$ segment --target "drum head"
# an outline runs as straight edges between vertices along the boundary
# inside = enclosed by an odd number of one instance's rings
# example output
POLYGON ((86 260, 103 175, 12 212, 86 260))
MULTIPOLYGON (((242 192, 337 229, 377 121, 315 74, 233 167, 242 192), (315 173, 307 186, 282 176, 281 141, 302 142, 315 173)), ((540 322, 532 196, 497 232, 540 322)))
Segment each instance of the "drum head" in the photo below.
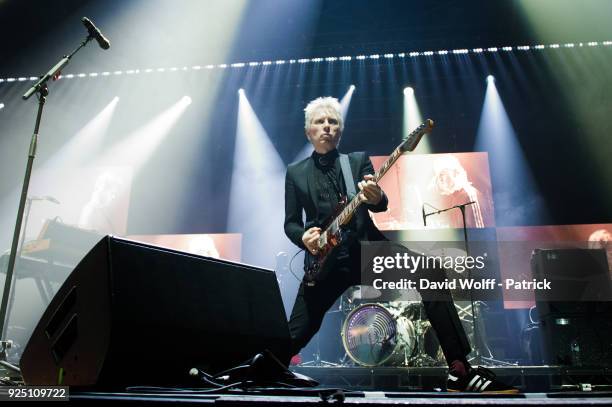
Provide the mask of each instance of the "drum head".
POLYGON ((353 361, 362 366, 377 366, 386 362, 393 354, 398 344, 398 333, 395 319, 385 307, 377 304, 364 304, 353 310, 348 316, 343 325, 342 332, 342 336, 343 344, 348 355, 353 361))

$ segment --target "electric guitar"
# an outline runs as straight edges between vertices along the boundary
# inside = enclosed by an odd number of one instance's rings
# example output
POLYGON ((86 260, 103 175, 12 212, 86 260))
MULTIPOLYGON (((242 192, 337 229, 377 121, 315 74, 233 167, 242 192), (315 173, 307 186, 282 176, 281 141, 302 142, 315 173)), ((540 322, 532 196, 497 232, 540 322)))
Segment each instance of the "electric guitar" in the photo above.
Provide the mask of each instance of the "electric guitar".
MULTIPOLYGON (((346 232, 343 227, 348 224, 350 220, 363 201, 358 193, 349 203, 346 198, 341 200, 336 211, 330 216, 330 220, 326 222, 322 232, 317 242, 318 250, 316 254, 312 254, 306 250, 305 254, 306 258, 304 266, 304 280, 308 285, 313 286, 320 277, 324 265, 335 248, 341 244, 346 237, 346 232)), ((373 182, 378 182, 404 152, 413 151, 417 146, 424 134, 431 132, 435 123, 430 119, 428 119, 417 128, 397 147, 374 175, 373 182)))

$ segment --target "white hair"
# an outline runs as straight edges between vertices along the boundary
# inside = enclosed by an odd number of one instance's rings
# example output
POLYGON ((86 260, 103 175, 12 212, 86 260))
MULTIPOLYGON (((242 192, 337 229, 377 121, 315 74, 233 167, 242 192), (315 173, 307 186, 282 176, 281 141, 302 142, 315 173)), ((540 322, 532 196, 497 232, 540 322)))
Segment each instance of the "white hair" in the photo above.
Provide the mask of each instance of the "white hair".
POLYGON ((331 97, 320 97, 315 99, 308 103, 308 104, 304 110, 305 114, 305 128, 307 131, 311 124, 315 114, 321 111, 330 114, 335 117, 338 121, 339 127, 342 132, 344 128, 344 123, 341 111, 341 107, 340 103, 337 98, 331 97))

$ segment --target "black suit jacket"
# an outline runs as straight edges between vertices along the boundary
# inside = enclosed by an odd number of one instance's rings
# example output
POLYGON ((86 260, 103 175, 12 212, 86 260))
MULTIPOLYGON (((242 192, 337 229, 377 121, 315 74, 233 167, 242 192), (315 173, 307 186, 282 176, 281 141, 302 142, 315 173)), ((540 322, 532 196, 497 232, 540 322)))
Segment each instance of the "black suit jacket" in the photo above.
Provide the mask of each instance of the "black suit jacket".
MULTIPOLYGON (((314 162, 311 156, 303 160, 288 166, 285 181, 285 215, 284 230, 289 239, 300 248, 305 249, 302 240, 302 236, 306 230, 314 226, 323 226, 318 224, 318 213, 316 205, 316 197, 320 194, 314 177, 314 162), (306 222, 304 225, 302 211, 306 212, 306 222)), ((357 241, 372 241, 385 240, 385 238, 373 223, 367 211, 377 212, 386 211, 388 203, 388 199, 383 191, 383 199, 376 205, 362 204, 355 214, 353 222, 353 235, 357 241)), ((372 163, 365 152, 355 152, 348 155, 356 191, 359 191, 357 184, 367 174, 374 174, 372 163)))

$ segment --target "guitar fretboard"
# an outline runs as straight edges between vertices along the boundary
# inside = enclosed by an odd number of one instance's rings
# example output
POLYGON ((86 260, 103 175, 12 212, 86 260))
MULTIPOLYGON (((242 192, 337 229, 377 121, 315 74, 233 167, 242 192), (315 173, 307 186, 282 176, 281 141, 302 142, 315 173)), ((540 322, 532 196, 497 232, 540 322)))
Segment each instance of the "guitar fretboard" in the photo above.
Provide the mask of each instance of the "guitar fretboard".
MULTIPOLYGON (((374 175, 374 182, 378 182, 405 151, 413 151, 424 134, 430 131, 433 127, 433 121, 428 119, 410 134, 408 138, 397 147, 374 175)), ((344 208, 337 217, 335 221, 331 223, 330 228, 344 225, 349 222, 354 213, 362 202, 358 193, 344 208)))

